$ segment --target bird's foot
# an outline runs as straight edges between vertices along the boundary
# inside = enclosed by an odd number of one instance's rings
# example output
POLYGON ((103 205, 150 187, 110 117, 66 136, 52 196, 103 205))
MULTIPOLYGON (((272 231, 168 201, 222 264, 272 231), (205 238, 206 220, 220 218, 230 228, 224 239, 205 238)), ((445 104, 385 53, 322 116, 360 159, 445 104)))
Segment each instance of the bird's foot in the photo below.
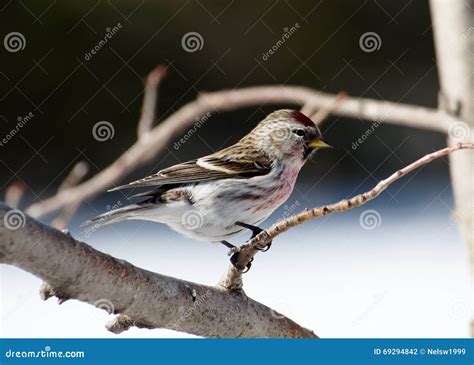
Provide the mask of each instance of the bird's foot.
MULTIPOLYGON (((250 239, 252 239, 264 230, 257 226, 252 225, 241 222, 234 223, 238 226, 248 229, 252 231, 252 235, 250 239)), ((234 252, 231 257, 230 260, 233 266, 242 271, 242 268, 238 266, 239 256, 239 252, 234 252)), ((228 242, 229 241, 224 240, 220 242, 228 248, 233 249, 237 247, 228 242)), ((246 266, 243 272, 244 273, 248 272, 252 266, 253 257, 246 266)), ((262 252, 265 252, 269 250, 272 244, 272 240, 262 249, 258 249, 262 252)))
POLYGON ((262 249, 257 249, 262 252, 266 252, 270 249, 272 245, 272 241, 271 241, 262 249))
MULTIPOLYGON (((239 256, 239 252, 236 252, 231 256, 230 261, 234 267, 238 269, 238 270, 242 270, 242 269, 239 265, 238 267, 239 256)), ((247 273, 250 269, 252 265, 253 257, 247 264, 245 268, 243 269, 242 273, 247 273)))
MULTIPOLYGON (((250 239, 252 239, 257 236, 257 235, 263 231, 263 229, 257 226, 256 226, 241 222, 240 223, 239 221, 234 224, 241 227, 246 228, 252 231, 252 235, 250 239)), ((267 251, 271 248, 272 242, 271 240, 263 249, 258 249, 262 252, 266 252, 267 251)))
MULTIPOLYGON (((240 270, 243 270, 238 266, 239 256, 239 252, 234 252, 230 258, 230 262, 231 262, 233 266, 240 270)), ((233 245, 232 244, 225 240, 224 240, 220 242, 225 246, 230 249, 233 249, 237 247, 233 245)), ((253 257, 244 269, 243 273, 245 273, 249 271, 253 260, 253 257)))

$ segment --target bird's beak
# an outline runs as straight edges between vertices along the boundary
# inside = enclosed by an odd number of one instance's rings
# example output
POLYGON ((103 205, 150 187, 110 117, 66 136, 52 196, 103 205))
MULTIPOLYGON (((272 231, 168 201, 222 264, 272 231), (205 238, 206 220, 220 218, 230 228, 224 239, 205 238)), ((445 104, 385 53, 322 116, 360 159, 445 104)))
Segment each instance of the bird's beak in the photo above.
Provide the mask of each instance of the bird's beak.
POLYGON ((332 148, 332 146, 328 144, 323 140, 320 138, 315 138, 311 140, 310 140, 308 144, 309 147, 313 149, 319 149, 328 148, 332 148))

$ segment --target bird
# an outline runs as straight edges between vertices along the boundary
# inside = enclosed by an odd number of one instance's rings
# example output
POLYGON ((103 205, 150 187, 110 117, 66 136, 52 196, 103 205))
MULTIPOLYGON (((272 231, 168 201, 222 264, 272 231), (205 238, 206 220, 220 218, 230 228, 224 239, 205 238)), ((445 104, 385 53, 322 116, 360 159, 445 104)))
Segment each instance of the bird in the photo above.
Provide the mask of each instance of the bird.
POLYGON ((299 110, 283 109, 272 112, 252 130, 235 144, 211 154, 163 169, 152 175, 109 190, 113 191, 125 189, 147 188, 147 190, 129 197, 131 199, 140 198, 139 202, 109 211, 94 218, 90 222, 102 226, 130 220, 143 220, 163 223, 184 236, 203 241, 222 243, 228 247, 235 247, 227 241, 249 228, 253 237, 263 230, 258 226, 288 199, 293 189, 300 170, 316 150, 332 147, 322 139, 321 131, 313 121, 299 110))

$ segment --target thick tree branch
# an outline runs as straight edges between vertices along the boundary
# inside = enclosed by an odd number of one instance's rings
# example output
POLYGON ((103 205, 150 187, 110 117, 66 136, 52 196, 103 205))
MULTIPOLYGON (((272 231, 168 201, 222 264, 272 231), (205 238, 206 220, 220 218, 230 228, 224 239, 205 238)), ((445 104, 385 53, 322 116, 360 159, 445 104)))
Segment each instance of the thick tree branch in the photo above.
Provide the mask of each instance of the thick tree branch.
POLYGON ((249 298, 242 292, 233 292, 214 287, 210 287, 158 274, 138 268, 127 262, 102 253, 83 243, 18 211, 0 204, 0 262, 17 266, 43 279, 47 284, 42 287, 41 293, 44 299, 54 295, 62 301, 75 299, 94 305, 111 313, 119 313, 123 315, 107 325, 112 332, 119 332, 133 326, 151 328, 165 328, 206 337, 317 337, 313 332, 302 327, 271 309, 249 298))
POLYGON ((238 259, 236 266, 230 265, 226 274, 219 285, 230 290, 241 290, 243 286, 242 277, 242 272, 253 259, 255 255, 263 249, 272 240, 280 234, 295 226, 299 225, 310 220, 337 212, 343 212, 360 206, 379 196, 387 187, 402 177, 420 167, 427 164, 433 160, 462 149, 474 149, 474 143, 460 143, 455 146, 448 147, 426 155, 407 166, 397 171, 384 180, 382 180, 370 190, 364 193, 355 196, 349 199, 344 199, 336 203, 306 210, 296 215, 294 215, 273 225, 268 229, 263 231, 244 245, 231 250, 233 253, 238 252, 238 259))
MULTIPOLYGON (((474 0, 459 1, 431 0, 430 4, 440 87, 440 108, 452 116, 461 119, 449 129, 447 144, 451 146, 461 142, 474 142, 474 57, 474 39, 472 34, 474 18, 474 0)), ((450 164, 451 180, 455 201, 455 216, 468 249, 470 262, 471 280, 471 299, 474 303, 474 155, 467 153, 450 155, 450 164)), ((471 337, 474 337, 474 304, 471 308, 471 337)))
MULTIPOLYGON (((309 88, 293 86, 261 86, 238 89, 219 91, 200 95, 197 99, 183 106, 178 110, 144 135, 115 161, 101 172, 81 184, 61 191, 49 198, 31 205, 25 212, 35 217, 39 217, 55 212, 68 206, 72 206, 111 188, 134 169, 150 161, 159 153, 165 149, 172 139, 195 122, 195 118, 210 113, 221 112, 254 105, 273 104, 287 104, 304 105, 304 111, 311 115, 318 109, 327 109, 336 103, 337 96, 319 92, 309 88)), ((423 107, 406 105, 363 98, 346 97, 331 113, 340 115, 361 118, 373 121, 392 123, 442 132, 446 132, 453 121, 446 113, 423 107)), ((146 88, 144 99, 148 100, 153 88, 146 88)), ((144 119, 149 121, 154 119, 148 116, 144 119)))

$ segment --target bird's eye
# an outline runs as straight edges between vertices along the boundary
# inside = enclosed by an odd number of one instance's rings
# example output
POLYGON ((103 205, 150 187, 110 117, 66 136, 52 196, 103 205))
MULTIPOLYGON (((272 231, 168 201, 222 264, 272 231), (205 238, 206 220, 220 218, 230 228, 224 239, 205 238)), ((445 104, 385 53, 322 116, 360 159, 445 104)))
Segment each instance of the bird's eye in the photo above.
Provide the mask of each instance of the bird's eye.
POLYGON ((302 129, 295 129, 297 130, 293 130, 293 134, 294 133, 298 136, 302 137, 305 136, 305 131, 302 129))

